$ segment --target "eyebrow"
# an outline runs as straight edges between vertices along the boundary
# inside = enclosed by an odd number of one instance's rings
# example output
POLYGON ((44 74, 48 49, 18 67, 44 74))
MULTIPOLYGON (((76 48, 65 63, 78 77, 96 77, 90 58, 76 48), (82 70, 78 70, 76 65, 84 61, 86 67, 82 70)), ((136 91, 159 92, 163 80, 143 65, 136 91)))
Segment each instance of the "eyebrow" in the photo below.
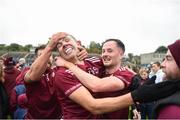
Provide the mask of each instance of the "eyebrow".
POLYGON ((172 59, 174 58, 170 55, 166 55, 165 58, 168 59, 172 59))

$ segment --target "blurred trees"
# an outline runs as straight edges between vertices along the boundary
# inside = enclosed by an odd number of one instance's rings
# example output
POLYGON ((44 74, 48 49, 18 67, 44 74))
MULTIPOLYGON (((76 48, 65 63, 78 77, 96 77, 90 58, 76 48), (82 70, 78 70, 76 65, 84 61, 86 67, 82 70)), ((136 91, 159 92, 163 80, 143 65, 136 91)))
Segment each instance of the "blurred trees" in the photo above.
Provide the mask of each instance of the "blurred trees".
POLYGON ((133 53, 128 53, 128 59, 127 60, 131 63, 135 65, 140 65, 141 64, 140 61, 140 56, 136 55, 133 55, 133 53))
POLYGON ((160 46, 156 49, 155 53, 166 53, 168 49, 166 49, 168 48, 164 46, 160 46))
POLYGON ((34 46, 30 44, 23 46, 16 43, 11 43, 10 45, 0 44, 0 50, 3 51, 25 51, 29 52, 30 51, 30 47, 31 48, 34 46))
MULTIPOLYGON (((11 43, 10 45, 2 44, 0 44, 0 51, 16 51, 29 52, 32 47, 33 49, 33 45, 32 44, 28 44, 24 46, 20 45, 16 43, 11 43)), ((102 47, 100 43, 96 43, 95 41, 91 41, 88 47, 86 47, 86 48, 89 54, 90 53, 101 54, 102 50, 101 52, 102 47)), ((165 53, 167 52, 167 48, 164 46, 159 46, 155 51, 155 53, 165 53)), ((135 60, 135 62, 134 59, 135 55, 134 57, 133 53, 128 53, 128 57, 130 62, 134 62, 138 63, 140 62, 135 60)), ((137 59, 138 57, 136 55, 137 59)))
POLYGON ((101 54, 101 52, 102 46, 98 43, 94 42, 96 41, 91 41, 89 46, 90 47, 86 48, 88 52, 88 53, 92 53, 101 54))

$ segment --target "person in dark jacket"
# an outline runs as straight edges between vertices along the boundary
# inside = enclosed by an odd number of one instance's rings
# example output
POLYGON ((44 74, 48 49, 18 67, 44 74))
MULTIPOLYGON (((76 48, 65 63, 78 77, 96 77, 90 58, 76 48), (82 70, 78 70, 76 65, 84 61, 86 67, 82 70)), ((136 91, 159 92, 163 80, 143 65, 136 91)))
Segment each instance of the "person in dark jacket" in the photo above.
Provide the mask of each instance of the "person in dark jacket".
MULTIPOLYGON (((180 80, 180 53, 179 55, 180 47, 180 39, 174 43, 168 46, 168 50, 164 60, 162 64, 161 63, 164 72, 165 72, 167 80, 175 81, 180 80)), ((170 96, 166 98, 162 99, 158 101, 155 107, 155 117, 158 119, 180 119, 180 90, 170 96)))
MULTIPOLYGON (((146 119, 147 116, 149 118, 147 119, 152 119, 153 117, 153 110, 154 102, 149 102, 147 103, 142 103, 138 106, 140 107, 141 119, 146 119)), ((151 80, 152 83, 150 84, 155 84, 155 79, 154 81, 149 78, 148 76, 148 72, 145 68, 141 68, 139 71, 139 75, 140 79, 139 86, 140 86, 146 83, 147 84, 146 82, 149 80, 151 80)))

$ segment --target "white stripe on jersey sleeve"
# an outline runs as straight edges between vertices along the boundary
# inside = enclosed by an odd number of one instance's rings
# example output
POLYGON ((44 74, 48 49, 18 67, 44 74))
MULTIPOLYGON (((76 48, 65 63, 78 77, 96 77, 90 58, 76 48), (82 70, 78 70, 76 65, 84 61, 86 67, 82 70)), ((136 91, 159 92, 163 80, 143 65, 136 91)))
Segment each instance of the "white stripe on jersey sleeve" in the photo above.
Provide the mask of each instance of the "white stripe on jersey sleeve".
POLYGON ((99 59, 101 58, 94 57, 90 57, 92 58, 88 58, 84 59, 87 61, 91 61, 93 63, 102 61, 99 59))

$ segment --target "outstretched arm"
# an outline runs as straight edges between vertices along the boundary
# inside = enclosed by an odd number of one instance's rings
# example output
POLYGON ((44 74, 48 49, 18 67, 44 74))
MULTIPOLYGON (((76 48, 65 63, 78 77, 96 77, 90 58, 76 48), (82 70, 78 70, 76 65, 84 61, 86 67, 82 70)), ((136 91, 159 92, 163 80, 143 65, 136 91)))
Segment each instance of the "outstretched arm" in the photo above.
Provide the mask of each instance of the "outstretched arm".
POLYGON ((124 84, 119 78, 112 76, 103 78, 99 78, 95 76, 84 71, 72 63, 64 60, 63 58, 59 57, 58 57, 56 61, 56 64, 60 66, 63 66, 69 69, 73 72, 83 85, 84 85, 88 88, 92 90, 94 92, 104 92, 115 91, 123 89, 125 85, 124 84))
POLYGON ((180 80, 177 80, 173 81, 167 81, 156 84, 150 85, 146 85, 139 88, 130 93, 128 93, 124 95, 116 97, 110 97, 98 99, 93 98, 92 96, 86 88, 82 86, 71 94, 69 97, 74 101, 82 106, 94 114, 101 114, 103 113, 115 111, 129 106, 130 105, 131 105, 135 102, 150 102, 164 98, 168 97, 169 96, 178 91, 179 91, 180 87, 180 80))
MULTIPOLYGON (((115 111, 129 106, 133 104, 133 100, 135 102, 148 102, 160 99, 161 98, 163 98, 173 94, 175 92, 180 89, 180 81, 168 81, 157 84, 141 86, 141 87, 137 89, 130 93, 128 93, 124 95, 116 97, 112 97, 96 99, 93 97, 87 89, 87 88, 81 85, 82 86, 78 86, 78 88, 71 92, 72 88, 74 88, 74 86, 70 85, 72 87, 69 87, 71 90, 67 89, 67 87, 65 88, 63 88, 64 85, 62 84, 69 84, 68 80, 71 80, 72 83, 73 81, 74 80, 69 78, 71 77, 66 77, 66 74, 58 74, 60 75, 55 77, 57 77, 57 78, 61 77, 62 80, 56 84, 58 88, 60 87, 66 94, 69 98, 83 107, 89 111, 94 114, 101 114, 103 113, 115 111), (61 86, 58 87, 58 84, 59 85, 61 86)), ((80 83, 75 83, 75 86, 76 86, 80 83)))
POLYGON ((116 97, 112 97, 97 99, 93 98, 93 97, 90 93, 85 87, 81 86, 81 87, 74 91, 69 97, 69 98, 82 106, 89 111, 94 114, 101 114, 118 110, 124 108, 128 107, 129 105, 133 104, 133 101, 130 93, 127 94, 122 96, 116 97))

